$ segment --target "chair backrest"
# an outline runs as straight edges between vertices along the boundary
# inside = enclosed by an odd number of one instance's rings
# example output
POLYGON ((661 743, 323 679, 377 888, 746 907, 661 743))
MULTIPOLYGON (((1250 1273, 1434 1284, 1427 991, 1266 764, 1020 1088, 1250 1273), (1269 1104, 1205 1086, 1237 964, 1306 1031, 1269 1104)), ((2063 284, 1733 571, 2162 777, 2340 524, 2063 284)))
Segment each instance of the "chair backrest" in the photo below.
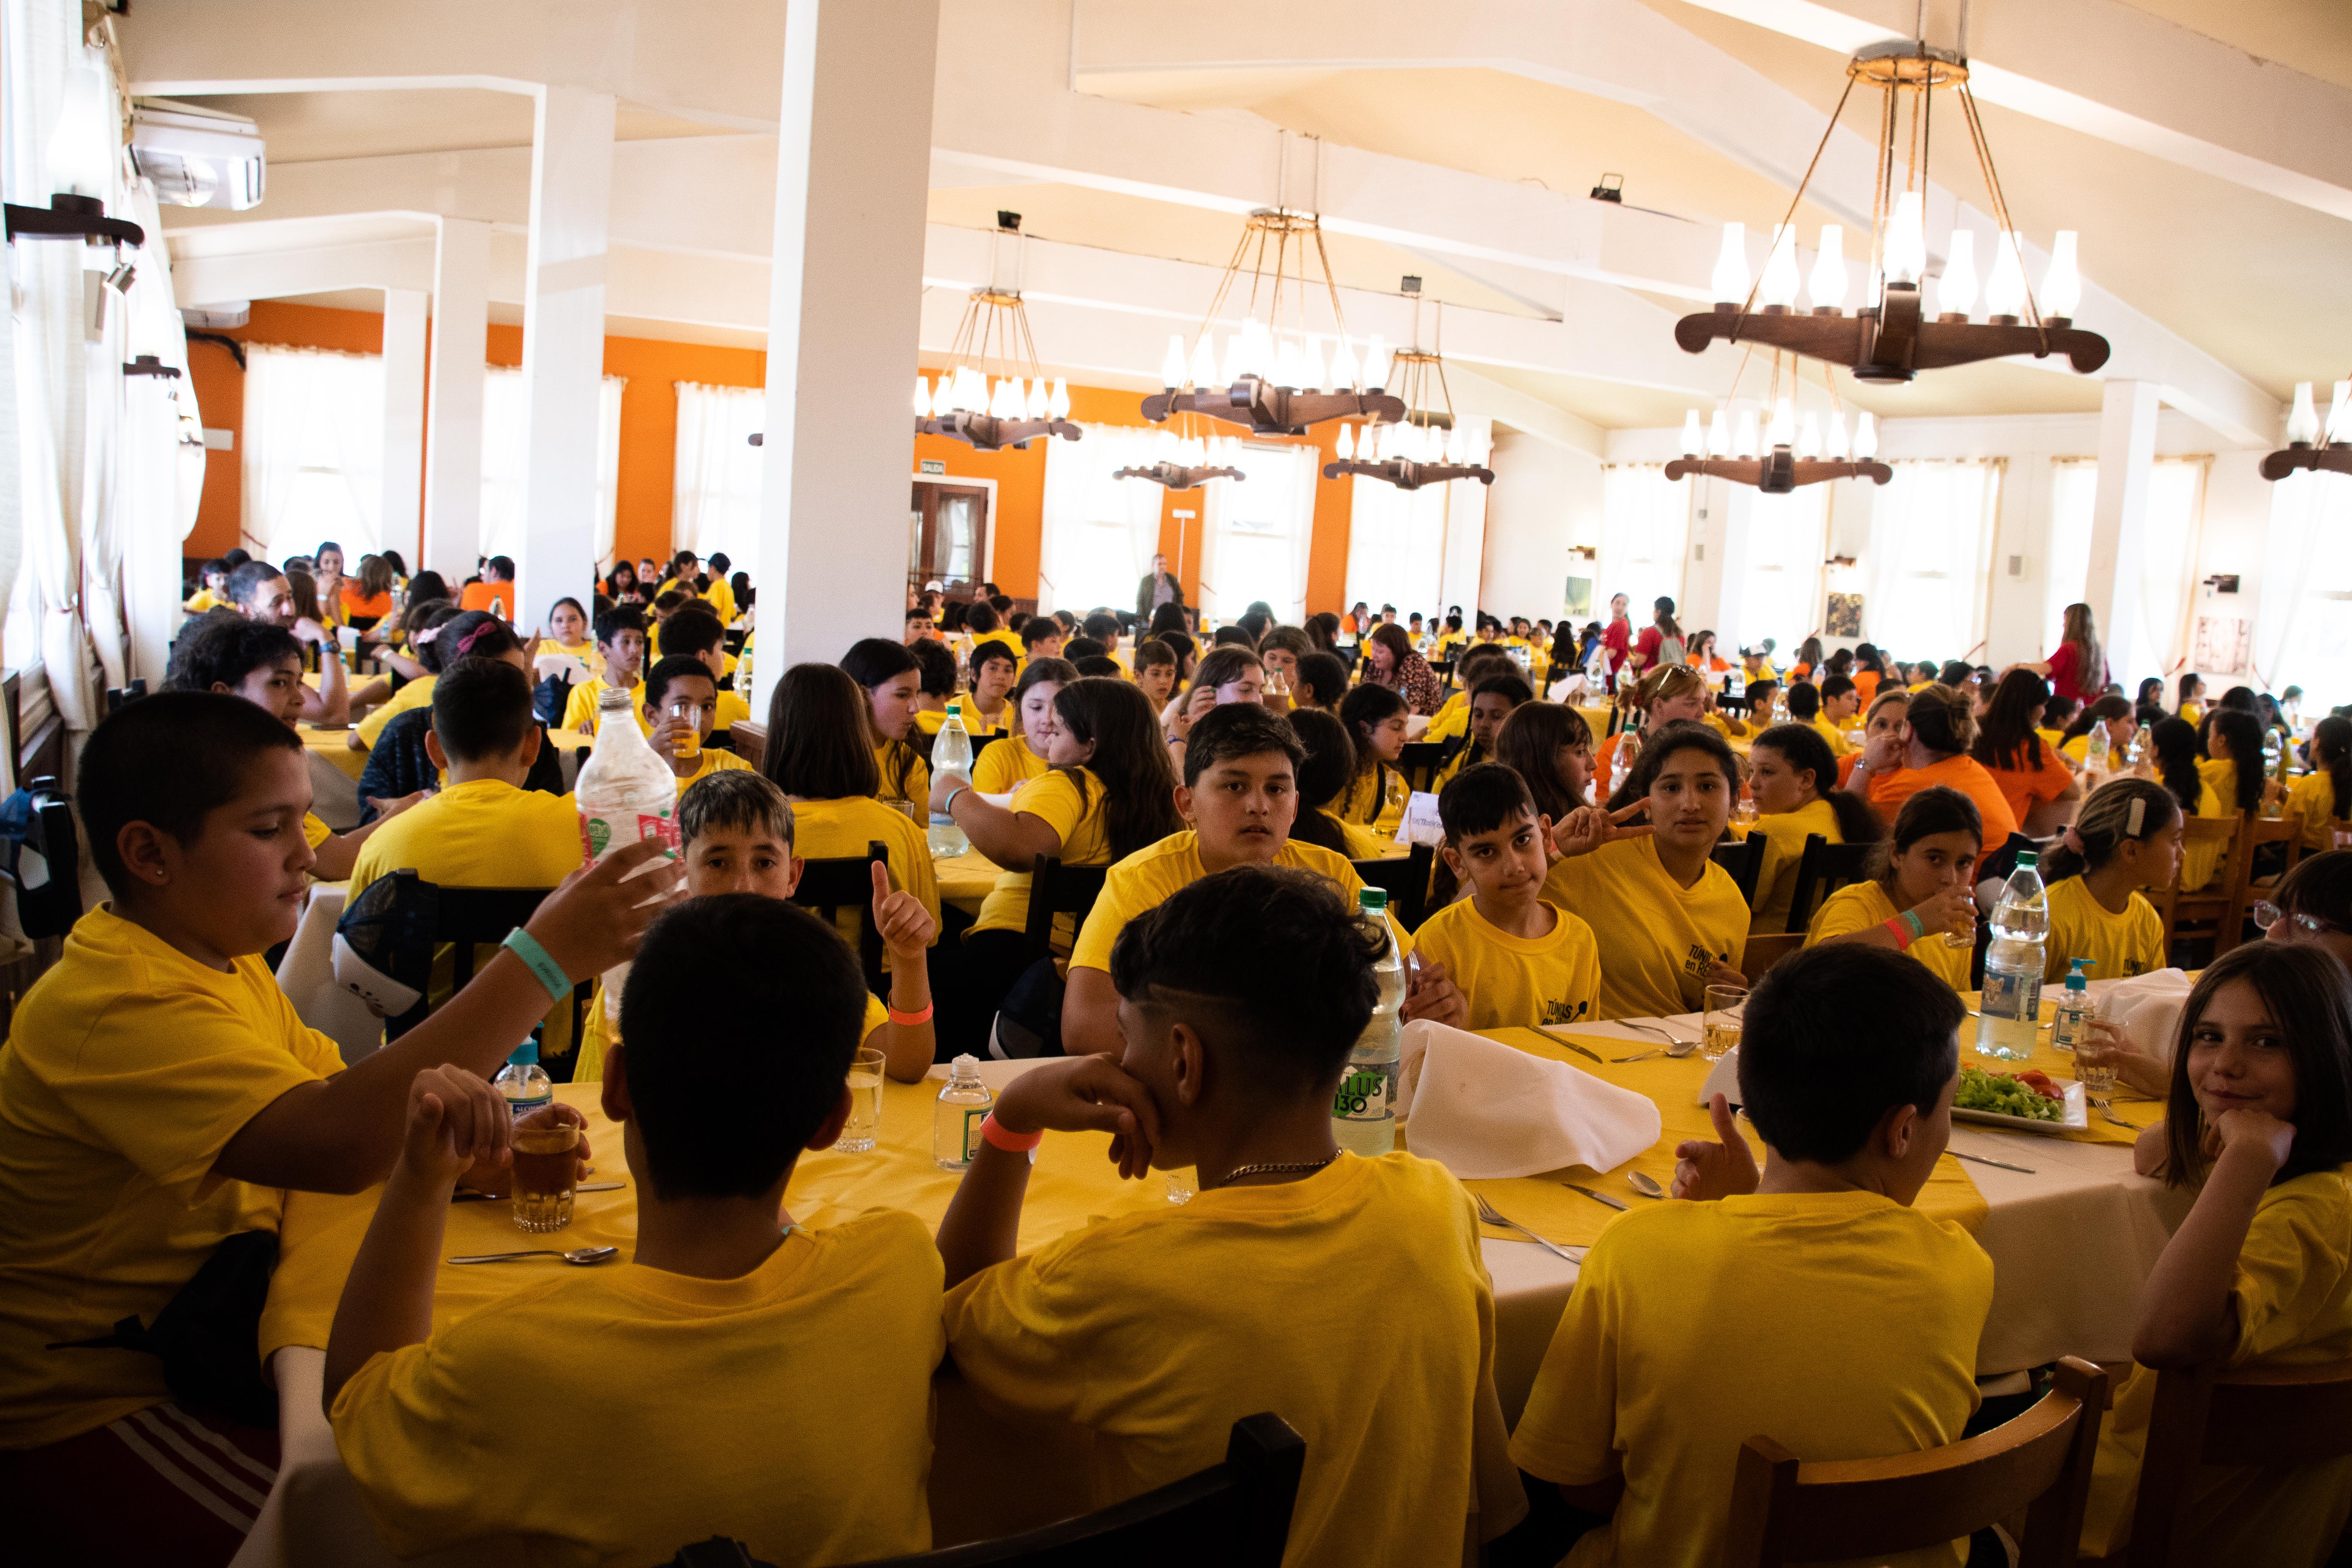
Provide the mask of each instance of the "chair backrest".
POLYGON ((1276 1415, 1260 1413, 1234 1423, 1223 1462, 1105 1510, 1017 1535, 868 1563, 865 1568, 1190 1568, 1212 1563, 1223 1568, 1276 1568, 1282 1559, 1305 1458, 1305 1441, 1276 1415))
POLYGON ((2187 816, 2183 826, 2183 866, 2191 848, 2210 844, 2223 848, 2223 858, 2204 888, 2191 891, 2181 889, 2177 876, 2171 885, 2155 891, 2154 903, 2162 921, 2168 958, 2176 941, 2183 936, 2203 935, 2209 923, 2217 936, 2231 926, 2230 912, 2246 871, 2242 860, 2245 846, 2247 819, 2242 813, 2221 817, 2187 816))
POLYGON ((1865 1556, 1872 1559, 1957 1540, 2021 1511, 2026 1515, 2018 1568, 2070 1568, 2075 1558, 2108 1378, 2088 1363, 2070 1357, 2058 1362, 2050 1391, 2027 1411, 1990 1432, 1944 1447, 1883 1459, 1803 1463, 1767 1437, 1749 1438, 1738 1455, 1722 1561, 1725 1568, 1778 1568, 1779 1564, 1865 1556))
POLYGON ((1824 836, 1810 836, 1800 860, 1793 887, 1788 931, 1803 933, 1819 903, 1840 888, 1863 879, 1867 873, 1874 844, 1829 844, 1824 836))
POLYGON ((2352 819, 2339 818, 2331 818, 2325 824, 2325 836, 2329 847, 2340 849, 2352 848, 2352 819))
POLYGON ((30 797, 31 816, 24 848, 38 853, 47 869, 47 880, 34 889, 19 887, 17 898, 19 923, 25 936, 35 940, 67 935, 83 913, 79 865, 80 847, 77 825, 67 793, 57 777, 46 774, 32 779, 26 786, 30 797))
MULTIPOLYGON (((2352 1453, 2352 1361, 2314 1366, 2223 1373, 2214 1364, 2159 1373, 2147 1437, 2130 1541, 2130 1568, 2170 1568, 2193 1561, 2187 1523, 2200 1465, 2277 1466, 2307 1464, 2352 1453)), ((2314 1542, 2309 1557, 2317 1562, 2329 1543, 2314 1542)))
POLYGON ((1718 842, 1710 852, 1714 863, 1730 874, 1738 887, 1743 901, 1753 907, 1759 879, 1768 840, 1760 832, 1752 832, 1744 838, 1718 842))
POLYGON ((1074 927, 1082 927, 1104 886, 1108 867, 1066 867, 1057 858, 1036 856, 1033 870, 1024 937, 1024 963, 1033 963, 1052 954, 1055 916, 1064 913, 1072 915, 1074 927))
POLYGON ((1381 889, 1387 893, 1390 911, 1399 924, 1409 932, 1417 930, 1423 920, 1434 852, 1431 845, 1413 845, 1406 856, 1351 860, 1351 864, 1366 887, 1381 889))
POLYGON ((1466 737, 1457 736, 1445 741, 1408 742, 1402 749, 1397 767, 1405 776, 1410 789, 1422 792, 1429 791, 1436 774, 1456 752, 1468 743, 1466 737))
POLYGON ((885 991, 882 941, 872 910, 873 893, 870 863, 887 860, 887 847, 879 841, 868 841, 866 856, 808 859, 792 900, 837 925, 841 911, 852 910, 858 918, 859 934, 856 944, 862 969, 870 989, 880 994, 885 991))
MULTIPOLYGON (((478 946, 496 946, 515 930, 526 924, 551 889, 487 889, 441 885, 437 892, 434 934, 436 944, 447 943, 451 948, 453 994, 469 983, 475 973, 478 946)), ((593 994, 593 978, 573 986, 570 1038, 576 1043, 581 1038, 585 1007, 593 994)), ((401 1020, 404 1029, 421 1020, 430 1009, 423 1005, 401 1020)))
POLYGON ((1751 984, 1758 983, 1778 962, 1802 947, 1805 934, 1800 931, 1783 933, 1749 933, 1745 942, 1740 967, 1751 984))
POLYGON ((2216 947, 2216 956, 2246 940, 2245 928, 2253 902, 2272 891, 2298 861, 2304 847, 2303 825, 2294 817, 2252 817, 2241 837, 2243 851, 2238 858, 2240 879, 2234 890, 2233 907, 2216 947), (2273 856, 2264 854, 2271 846, 2278 846, 2279 853, 2273 856), (2257 872, 2266 870, 2275 873, 2257 879, 2257 872))

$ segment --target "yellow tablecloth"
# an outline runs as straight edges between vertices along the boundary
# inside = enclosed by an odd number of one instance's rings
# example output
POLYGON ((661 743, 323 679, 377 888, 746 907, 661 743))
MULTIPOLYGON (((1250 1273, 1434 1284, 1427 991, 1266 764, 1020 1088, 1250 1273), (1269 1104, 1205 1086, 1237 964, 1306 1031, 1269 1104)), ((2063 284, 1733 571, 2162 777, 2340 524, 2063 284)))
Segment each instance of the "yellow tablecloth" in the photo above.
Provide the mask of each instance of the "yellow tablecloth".
MULTIPOLYGON (((2046 1022, 2039 1026, 2033 1057, 2022 1062, 1999 1060, 1979 1055, 1973 1049, 1977 1019, 1973 1016, 1964 1020, 1960 1035, 1960 1058, 1963 1066, 1976 1066, 1995 1073, 2015 1073, 2037 1068, 2057 1081, 2076 1079, 2074 1055, 2057 1050, 2051 1045, 2051 1028, 2046 1022)), ((2139 1130, 2162 1119, 2162 1107, 2120 1084, 2109 1101, 2122 1119, 2137 1126, 2119 1126, 2091 1110, 2089 1127, 2083 1131, 2061 1131, 2049 1134, 2075 1142, 2132 1145, 2137 1141, 2139 1130)), ((2041 1010, 2044 1019, 2051 1015, 2054 988, 2044 987, 2041 1010)), ((1979 1004, 1979 993, 1962 993, 1963 999, 1972 1010, 1979 1004)))
POLYGON ((308 750, 331 761, 356 782, 363 773, 368 755, 364 750, 351 749, 348 740, 352 731, 349 726, 331 729, 320 729, 303 723, 297 726, 298 733, 308 750))
POLYGON ((976 918, 988 893, 992 888, 1002 869, 975 847, 955 857, 935 859, 934 868, 940 901, 976 918))

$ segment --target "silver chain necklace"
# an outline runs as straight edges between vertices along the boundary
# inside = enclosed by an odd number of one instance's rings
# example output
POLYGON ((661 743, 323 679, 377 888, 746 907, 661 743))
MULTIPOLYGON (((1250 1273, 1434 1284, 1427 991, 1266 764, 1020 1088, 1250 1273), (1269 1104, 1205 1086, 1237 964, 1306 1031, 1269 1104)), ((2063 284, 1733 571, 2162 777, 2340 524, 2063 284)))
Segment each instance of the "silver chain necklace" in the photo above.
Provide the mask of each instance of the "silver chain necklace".
POLYGON ((1225 1178, 1226 1185, 1242 1176, 1266 1173, 1311 1173, 1321 1170, 1336 1160, 1339 1155, 1336 1151, 1333 1155, 1313 1162, 1272 1163, 1246 1165, 1230 1172, 1225 1178))

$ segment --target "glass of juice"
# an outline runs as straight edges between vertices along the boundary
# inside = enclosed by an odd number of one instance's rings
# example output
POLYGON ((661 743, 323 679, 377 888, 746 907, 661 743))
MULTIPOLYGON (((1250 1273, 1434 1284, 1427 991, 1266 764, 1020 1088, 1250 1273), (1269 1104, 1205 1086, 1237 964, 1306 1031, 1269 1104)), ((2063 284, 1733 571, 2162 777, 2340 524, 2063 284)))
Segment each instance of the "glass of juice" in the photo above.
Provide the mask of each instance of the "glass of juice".
POLYGON ((834 1148, 839 1152, 858 1152, 872 1151, 877 1141, 885 1079, 885 1055, 879 1049, 861 1048, 855 1055, 846 1079, 850 1096, 850 1114, 834 1148))
POLYGON ((1701 1055, 1707 1060, 1717 1060, 1740 1043, 1741 1016, 1748 995, 1747 987, 1726 984, 1712 984, 1706 986, 1701 1055))
POLYGON ((513 1135, 511 1200, 513 1217, 518 1228, 529 1232, 550 1232, 564 1228, 572 1222, 577 1177, 581 1129, 570 1123, 515 1128, 513 1135))
POLYGON ((699 707, 696 704, 681 700, 669 704, 667 716, 682 722, 686 729, 675 742, 675 754, 680 761, 692 761, 698 758, 702 744, 699 707))

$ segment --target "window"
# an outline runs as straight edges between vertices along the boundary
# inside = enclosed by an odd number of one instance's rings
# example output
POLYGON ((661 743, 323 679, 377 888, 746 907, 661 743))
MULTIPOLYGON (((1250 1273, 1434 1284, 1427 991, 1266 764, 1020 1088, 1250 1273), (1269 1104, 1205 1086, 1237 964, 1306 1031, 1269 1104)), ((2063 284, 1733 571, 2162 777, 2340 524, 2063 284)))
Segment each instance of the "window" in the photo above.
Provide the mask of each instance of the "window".
POLYGON ((749 435, 763 429, 767 396, 763 388, 706 385, 683 382, 675 384, 677 399, 671 549, 692 550, 701 558, 723 552, 738 562, 753 562, 761 491, 762 449, 749 445, 749 435))
POLYGON ((1265 600, 1281 624, 1297 625, 1302 619, 1320 450, 1314 447, 1244 443, 1232 461, 1246 478, 1213 483, 1204 500, 1205 515, 1200 571, 1202 609, 1204 615, 1224 622, 1238 618, 1253 601, 1265 600))
POLYGON ((1046 445, 1038 604, 1043 612, 1063 607, 1083 615, 1097 607, 1129 606, 1159 549, 1163 489, 1150 479, 1112 478, 1119 468, 1151 466, 1156 431, 1150 427, 1087 424, 1080 441, 1049 440, 1046 445))
MULTIPOLYGON (((2157 458, 2151 469, 2136 604, 2137 613, 2128 647, 2109 647, 2108 661, 2114 677, 2129 684, 2147 675, 2171 675, 2189 656, 2189 581, 2194 574, 2201 525, 2204 479, 2210 459, 2200 457, 2157 458)), ((2048 584, 2045 592, 2045 652, 2062 640, 2064 607, 2086 599, 2099 466, 2093 460, 2059 460, 2053 476, 2048 584)))
POLYGON ((1621 592, 1628 597, 1635 626, 1648 624, 1648 606, 1659 596, 1683 600, 1684 569, 1688 545, 1691 484, 1666 479, 1663 464, 1604 466, 1601 534, 1597 561, 1596 613, 1605 617, 1605 601, 1621 592))
MULTIPOLYGON (((519 368, 492 366, 486 373, 483 404, 479 554, 520 556, 526 531, 525 519, 528 432, 523 372, 519 368)), ((604 376, 600 387, 594 548, 599 570, 609 567, 614 537, 621 406, 625 377, 604 376)))
POLYGON ((1741 584, 1738 626, 1717 630, 1717 647, 1759 646, 1767 637, 1775 639, 1776 647, 1794 648, 1801 638, 1823 624, 1822 578, 1831 485, 1811 485, 1786 495, 1756 494, 1749 502, 1748 570, 1741 584))
POLYGON ((2084 601, 2086 595, 2097 476, 2096 461, 2061 458, 2053 462, 2045 591, 2043 653, 2055 649, 2063 637, 2063 616, 2066 606, 2084 601))
POLYGON ((1352 479, 1351 515, 1345 601, 1351 605, 1360 600, 1375 609, 1387 603, 1397 605, 1401 618, 1413 613, 1443 616, 1443 574, 1448 527, 1456 484, 1449 482, 1407 492, 1379 479, 1358 476, 1352 479))
POLYGON ((2253 672, 2263 684, 2276 690, 2292 684, 2304 687, 2301 711, 2311 715, 2352 701, 2352 668, 2344 656, 2352 646, 2352 477, 2302 470, 2272 486, 2270 530, 2260 608, 2254 633, 2253 672))
POLYGON ((258 557, 278 562, 291 554, 309 554, 324 539, 342 542, 349 563, 381 549, 383 374, 381 356, 250 343, 244 389, 242 531, 248 548, 258 557))
POLYGON ((1870 638, 1904 658, 1948 659, 1972 657, 1985 637, 1990 556, 2004 463, 2002 459, 1896 461, 1892 480, 1874 498, 1864 622, 1870 638))

